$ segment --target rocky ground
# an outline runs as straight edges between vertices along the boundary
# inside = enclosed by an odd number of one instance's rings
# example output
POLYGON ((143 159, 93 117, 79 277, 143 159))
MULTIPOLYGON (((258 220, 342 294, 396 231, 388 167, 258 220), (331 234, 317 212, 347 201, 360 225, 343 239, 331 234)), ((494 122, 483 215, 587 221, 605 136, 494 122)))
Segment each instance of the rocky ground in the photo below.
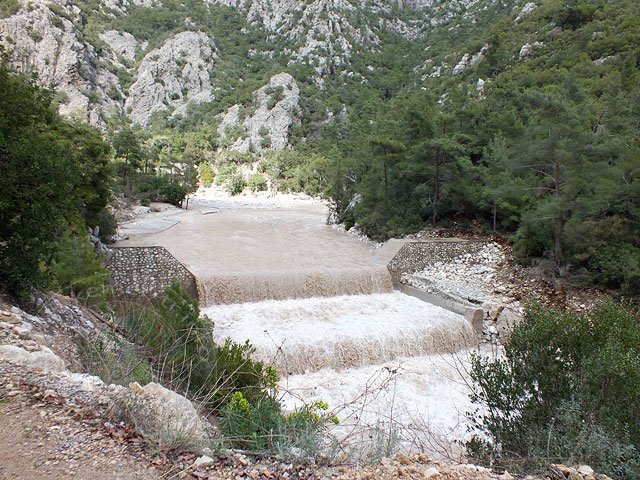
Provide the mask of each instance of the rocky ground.
POLYGON ((515 324, 521 320, 527 303, 534 301, 553 307, 565 308, 577 312, 588 310, 603 296, 600 292, 590 289, 579 288, 566 284, 556 285, 553 280, 545 276, 540 269, 520 266, 516 263, 510 244, 501 238, 480 237, 472 236, 463 231, 437 230, 430 229, 409 237, 409 239, 425 240, 452 236, 484 241, 478 252, 461 254, 447 262, 437 262, 418 272, 403 275, 401 282, 411 286, 471 307, 476 306, 484 311, 483 338, 486 343, 499 344, 501 339, 506 338, 515 324))

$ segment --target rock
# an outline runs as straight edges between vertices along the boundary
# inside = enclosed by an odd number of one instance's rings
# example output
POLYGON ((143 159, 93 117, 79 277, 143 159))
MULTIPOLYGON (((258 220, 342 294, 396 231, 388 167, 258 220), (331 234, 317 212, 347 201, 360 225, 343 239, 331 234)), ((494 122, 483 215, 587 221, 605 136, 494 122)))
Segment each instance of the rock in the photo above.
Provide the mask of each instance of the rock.
POLYGON ((11 345, 2 345, 0 348, 0 359, 46 372, 59 372, 64 371, 66 367, 64 361, 48 349, 34 352, 29 352, 19 347, 11 345))
POLYGON ((87 374, 76 373, 66 372, 62 372, 62 376, 66 378, 68 382, 76 386, 83 391, 90 392, 95 391, 104 386, 104 382, 99 377, 87 374))
POLYGON ((515 20, 516 23, 519 22, 525 17, 531 13, 537 8, 536 4, 532 2, 527 2, 523 7, 518 15, 515 20))
POLYGON ((434 467, 430 467, 423 472, 423 477, 421 478, 427 479, 439 475, 440 473, 438 469, 434 467))
POLYGON ((452 71, 452 75, 457 75, 461 73, 470 67, 474 66, 480 62, 483 58, 489 47, 488 45, 484 45, 479 51, 472 56, 469 53, 465 54, 452 71))
POLYGON ((542 47, 544 44, 541 42, 536 42, 538 41, 531 43, 527 43, 522 46, 520 51, 519 53, 519 57, 521 60, 525 60, 529 58, 533 55, 533 50, 536 48, 542 47))
POLYGON ((25 339, 30 337, 30 335, 33 329, 33 325, 31 323, 23 321, 20 325, 17 325, 13 327, 14 332, 21 338, 25 339))
POLYGON ((206 455, 202 455, 194 462, 194 466, 197 468, 205 468, 213 464, 214 463, 214 459, 206 455))
POLYGON ((289 133, 291 126, 300 121, 300 90, 294 78, 287 73, 281 73, 272 77, 268 83, 254 93, 256 107, 254 111, 245 112, 246 118, 241 120, 241 105, 234 105, 222 116, 218 131, 221 136, 228 136, 240 129, 241 134, 229 148, 235 150, 246 152, 265 149, 280 150, 288 147, 289 133))
POLYGON ((211 73, 218 58, 213 38, 202 32, 185 31, 177 34, 166 40, 161 47, 147 53, 138 68, 134 82, 129 89, 129 96, 125 103, 125 111, 134 123, 145 126, 153 113, 173 108, 177 109, 174 114, 184 114, 188 105, 194 105, 211 101, 211 73))
POLYGON ((590 466, 586 465, 581 465, 576 468, 577 473, 578 473, 584 476, 593 476, 595 472, 594 471, 590 466))
POLYGON ((139 433, 144 437, 165 445, 170 445, 174 448, 199 451, 211 441, 206 431, 206 425, 188 399, 156 383, 150 383, 143 387, 136 383, 132 383, 128 389, 116 390, 116 404, 125 409, 139 433))
POLYGON ((138 43, 133 35, 127 32, 121 32, 113 30, 111 30, 100 33, 99 38, 103 41, 108 44, 112 51, 118 56, 118 55, 129 61, 134 61, 138 47, 138 43))

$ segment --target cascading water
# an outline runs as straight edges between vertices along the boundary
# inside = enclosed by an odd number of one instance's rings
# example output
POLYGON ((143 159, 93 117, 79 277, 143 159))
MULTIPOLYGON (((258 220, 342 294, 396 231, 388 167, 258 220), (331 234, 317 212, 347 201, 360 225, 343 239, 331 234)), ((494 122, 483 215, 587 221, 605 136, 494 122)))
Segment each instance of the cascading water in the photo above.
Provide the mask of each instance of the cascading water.
POLYGON ((473 336, 472 328, 465 319, 458 315, 397 292, 381 294, 315 298, 213 306, 202 311, 215 321, 214 335, 221 340, 228 337, 240 342, 249 339, 256 348, 257 358, 273 364, 284 374, 296 374, 328 368, 339 370, 347 368, 378 364, 403 357, 421 356, 426 354, 455 352, 468 345, 473 336))
POLYGON ((239 342, 250 340, 259 359, 271 362, 281 371, 286 405, 295 406, 299 395, 310 401, 321 399, 329 402, 343 419, 342 428, 346 428, 354 418, 374 424, 384 418, 390 402, 399 402, 394 411, 396 416, 414 425, 416 418, 425 418, 447 437, 460 423, 460 412, 468 407, 466 396, 461 393, 447 358, 474 342, 471 326, 463 317, 395 291, 385 266, 376 263, 373 249, 357 239, 324 224, 326 209, 318 204, 294 203, 276 209, 273 205, 245 205, 241 207, 215 202, 175 216, 181 222, 169 230, 132 238, 124 245, 163 245, 198 277, 201 306, 214 323, 214 335, 220 339, 230 337, 239 342), (216 213, 203 214, 207 207, 217 207, 216 213))
POLYGON ((209 275, 198 279, 200 300, 203 305, 232 304, 270 300, 296 299, 314 297, 330 297, 344 295, 370 294, 388 292, 394 288, 389 274, 385 267, 369 267, 371 268, 345 269, 283 271, 209 275))

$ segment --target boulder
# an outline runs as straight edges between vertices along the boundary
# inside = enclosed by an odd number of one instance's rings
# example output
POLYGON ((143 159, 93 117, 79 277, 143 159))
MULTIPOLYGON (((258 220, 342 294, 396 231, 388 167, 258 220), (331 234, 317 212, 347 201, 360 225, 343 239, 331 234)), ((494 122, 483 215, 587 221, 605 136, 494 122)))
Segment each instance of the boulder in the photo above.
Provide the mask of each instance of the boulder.
POLYGON ((210 437, 207 431, 207 423, 201 418, 191 402, 187 398, 156 383, 150 383, 143 387, 135 382, 130 384, 128 390, 117 391, 115 401, 117 407, 121 408, 125 417, 135 425, 137 432, 150 442, 167 449, 202 450, 210 441, 210 437))
POLYGON ((34 352, 30 352, 22 348, 12 345, 2 345, 0 348, 0 360, 6 361, 25 366, 31 368, 48 372, 60 372, 66 369, 65 362, 48 349, 34 352))

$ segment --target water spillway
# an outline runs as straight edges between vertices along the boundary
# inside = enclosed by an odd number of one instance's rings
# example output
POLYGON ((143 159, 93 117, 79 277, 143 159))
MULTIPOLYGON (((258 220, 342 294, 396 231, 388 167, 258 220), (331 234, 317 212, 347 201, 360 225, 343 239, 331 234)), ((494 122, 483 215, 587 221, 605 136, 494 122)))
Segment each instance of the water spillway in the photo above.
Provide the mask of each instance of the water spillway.
POLYGON ((122 243, 123 246, 139 246, 162 245, 195 275, 199 284, 199 297, 202 305, 228 304, 285 299, 380 293, 388 292, 393 289, 391 278, 384 265, 377 265, 373 258, 374 254, 370 246, 325 224, 326 206, 303 204, 288 208, 252 208, 221 210, 216 213, 203 214, 202 210, 188 211, 172 217, 180 222, 170 229, 156 233, 136 236, 122 243))
POLYGON ((221 340, 228 337, 240 342, 249 338, 257 350, 256 354, 259 359, 273 364, 284 374, 296 374, 330 368, 338 370, 347 368, 378 364, 403 357, 420 356, 425 354, 455 352, 468 345, 473 337, 471 326, 463 317, 397 292, 380 294, 331 297, 212 306, 203 310, 215 323, 214 335, 221 340))
POLYGON ((371 267, 352 269, 344 268, 340 269, 292 270, 246 273, 213 274, 198 278, 200 303, 209 306, 219 304, 233 304, 271 300, 297 299, 315 297, 332 297, 342 295, 357 295, 390 292, 393 288, 391 278, 385 267, 371 267))
POLYGON ((447 438, 460 438, 461 433, 452 433, 457 426, 464 432, 463 410, 467 408, 464 381, 454 379, 461 374, 450 365, 449 357, 476 343, 471 325, 461 316, 393 290, 392 280, 385 266, 375 262, 376 251, 369 245, 326 224, 326 207, 316 204, 300 203, 295 205, 265 206, 225 204, 215 210, 195 209, 173 216, 180 222, 168 230, 136 236, 121 244, 127 246, 162 245, 197 277, 202 310, 211 320, 215 337, 221 341, 228 337, 238 342, 249 340, 256 350, 256 358, 274 364, 281 374, 285 403, 291 407, 299 405, 299 399, 328 401, 347 427, 352 417, 373 425, 385 420, 389 407, 409 426, 419 417, 438 427, 447 438), (371 378, 383 378, 383 382, 371 382, 371 378))

